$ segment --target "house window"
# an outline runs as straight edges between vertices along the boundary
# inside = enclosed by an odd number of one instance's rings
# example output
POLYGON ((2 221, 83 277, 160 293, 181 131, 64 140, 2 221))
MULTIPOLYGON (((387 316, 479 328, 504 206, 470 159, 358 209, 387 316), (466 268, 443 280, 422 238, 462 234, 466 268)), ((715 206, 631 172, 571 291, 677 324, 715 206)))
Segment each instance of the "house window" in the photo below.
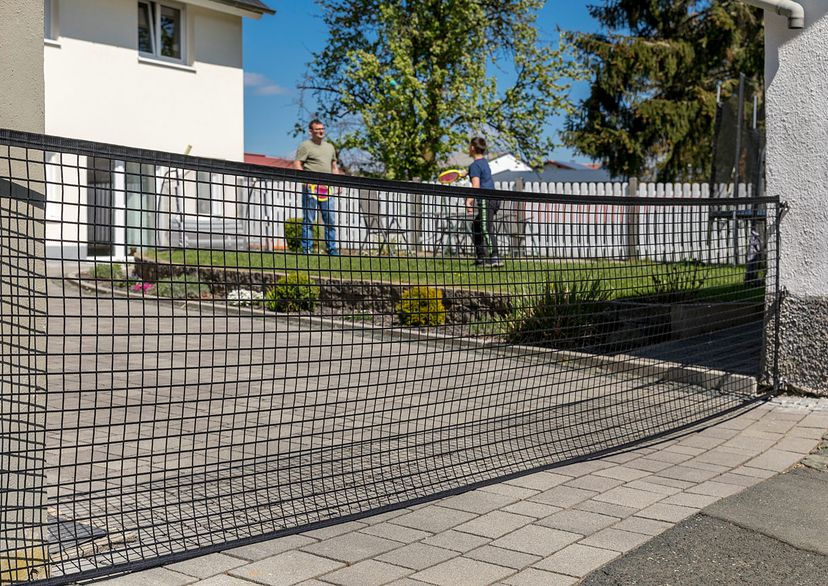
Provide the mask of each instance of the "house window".
POLYGON ((185 12, 183 7, 163 2, 147 2, 139 1, 138 6, 138 49, 141 54, 162 59, 180 62, 184 61, 184 32, 185 12))
POLYGON ((58 0, 44 0, 44 38, 46 39, 53 40, 57 38, 56 30, 57 10, 56 4, 58 0))
POLYGON ((211 215, 213 206, 212 203, 212 177, 209 172, 201 171, 197 171, 197 194, 196 213, 199 215, 211 215))

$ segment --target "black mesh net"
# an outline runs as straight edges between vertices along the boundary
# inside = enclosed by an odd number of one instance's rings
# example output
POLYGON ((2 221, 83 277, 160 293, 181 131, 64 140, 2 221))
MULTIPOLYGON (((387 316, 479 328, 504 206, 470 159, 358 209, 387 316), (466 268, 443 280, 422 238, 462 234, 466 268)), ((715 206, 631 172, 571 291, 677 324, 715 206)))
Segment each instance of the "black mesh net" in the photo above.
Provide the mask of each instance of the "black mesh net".
MULTIPOLYGON (((11 132, 0 130, 0 221, 2 225, 2 450, 4 485, 0 553, 6 578, 68 582, 176 559, 431 498, 505 477, 609 452, 704 420, 757 400, 763 373, 772 371, 772 352, 762 352, 766 288, 773 291, 775 259, 763 263, 750 283, 744 279, 748 235, 737 240, 709 231, 710 196, 707 185, 641 185, 631 194, 627 185, 526 185, 519 194, 508 184, 495 191, 297 172, 11 132)), ((777 200, 754 197, 774 217, 777 200)), ((720 208, 741 209, 746 202, 735 198, 720 208)))

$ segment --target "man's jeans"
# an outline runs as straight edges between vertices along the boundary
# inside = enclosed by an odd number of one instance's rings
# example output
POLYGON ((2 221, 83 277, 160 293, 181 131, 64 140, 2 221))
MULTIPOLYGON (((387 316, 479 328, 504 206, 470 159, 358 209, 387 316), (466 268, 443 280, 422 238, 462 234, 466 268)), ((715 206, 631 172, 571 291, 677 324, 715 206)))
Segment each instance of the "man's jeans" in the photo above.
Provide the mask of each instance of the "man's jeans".
POLYGON ((335 217, 335 209, 333 201, 331 197, 323 201, 318 200, 310 194, 306 186, 303 186, 302 191, 303 222, 302 225, 302 237, 301 244, 303 253, 307 254, 311 252, 313 248, 313 225, 315 221, 317 205, 321 213, 321 217, 325 228, 324 233, 327 250, 329 255, 334 255, 338 254, 336 240, 335 217))

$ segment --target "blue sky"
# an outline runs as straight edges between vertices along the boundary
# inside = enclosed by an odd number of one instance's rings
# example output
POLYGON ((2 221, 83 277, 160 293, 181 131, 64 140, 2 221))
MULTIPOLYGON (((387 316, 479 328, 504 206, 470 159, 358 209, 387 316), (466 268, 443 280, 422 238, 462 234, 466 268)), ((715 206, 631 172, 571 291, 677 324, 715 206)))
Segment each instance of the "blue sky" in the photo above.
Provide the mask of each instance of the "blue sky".
MULTIPOLYGON (((299 115, 299 93, 296 87, 300 82, 313 53, 323 48, 326 37, 326 28, 320 16, 318 7, 313 0, 264 0, 267 4, 277 12, 275 16, 265 16, 258 20, 245 19, 244 26, 245 111, 245 151, 291 158, 299 142, 290 135, 299 115)), ((587 5, 597 0, 549 0, 539 14, 538 25, 543 39, 557 41, 557 29, 580 31, 595 30, 596 24, 587 11, 587 5)), ((549 156, 558 160, 586 160, 560 147, 549 156)), ((554 119, 546 131, 553 138, 562 125, 562 119, 554 119)), ((572 90, 575 98, 584 97, 588 88, 581 83, 572 90)))

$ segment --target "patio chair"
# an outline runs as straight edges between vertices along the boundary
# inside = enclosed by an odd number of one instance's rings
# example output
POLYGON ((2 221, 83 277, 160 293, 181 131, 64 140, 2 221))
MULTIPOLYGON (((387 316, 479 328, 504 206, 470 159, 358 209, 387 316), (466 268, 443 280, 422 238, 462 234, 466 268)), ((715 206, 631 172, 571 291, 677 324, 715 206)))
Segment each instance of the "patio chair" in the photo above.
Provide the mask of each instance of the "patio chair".
POLYGON ((392 256, 395 249, 393 245, 396 241, 395 237, 399 237, 407 247, 408 243, 407 231, 400 224, 398 218, 386 216, 381 210, 379 192, 375 190, 366 190, 360 189, 358 194, 360 215, 367 234, 360 244, 361 252, 367 246, 371 246, 376 242, 380 254, 385 247, 392 256))
POLYGON ((532 217, 527 213, 526 202, 515 200, 502 202, 501 209, 497 216, 498 230, 498 234, 508 236, 508 249, 511 256, 522 256, 537 248, 537 238, 532 227, 532 217))
POLYGON ((443 256, 465 255, 471 253, 471 236, 470 219, 466 213, 446 209, 436 216, 436 236, 435 240, 436 250, 443 256))

